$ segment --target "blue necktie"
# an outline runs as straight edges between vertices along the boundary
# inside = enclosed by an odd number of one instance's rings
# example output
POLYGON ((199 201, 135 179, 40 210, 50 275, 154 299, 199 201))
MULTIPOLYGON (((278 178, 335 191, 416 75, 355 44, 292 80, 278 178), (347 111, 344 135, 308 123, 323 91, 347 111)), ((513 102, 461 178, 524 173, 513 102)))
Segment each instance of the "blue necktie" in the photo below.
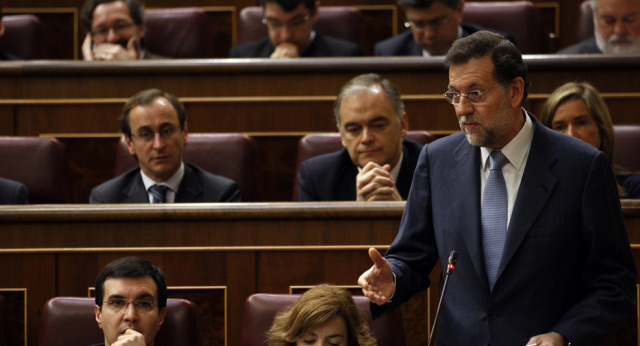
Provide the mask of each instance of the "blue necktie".
POLYGON ((166 203, 166 193, 169 188, 167 186, 161 185, 152 185, 149 189, 150 194, 151 192, 152 198, 152 203, 166 203))
POLYGON ((505 181, 502 172, 502 166, 508 161, 502 152, 498 151, 493 151, 490 155, 490 173, 485 186, 481 214, 482 236, 486 270, 491 290, 495 283, 498 269, 501 259, 506 238, 507 230, 508 210, 507 191, 505 181))

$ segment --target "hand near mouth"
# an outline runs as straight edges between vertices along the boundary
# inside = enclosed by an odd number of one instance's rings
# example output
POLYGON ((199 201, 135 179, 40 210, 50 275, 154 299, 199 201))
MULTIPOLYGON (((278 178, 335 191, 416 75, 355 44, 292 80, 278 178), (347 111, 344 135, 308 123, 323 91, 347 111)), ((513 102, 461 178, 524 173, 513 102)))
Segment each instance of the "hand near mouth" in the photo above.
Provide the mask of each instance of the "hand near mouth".
POLYGON ((110 346, 146 346, 144 335, 137 331, 132 328, 127 328, 124 333, 120 335, 115 343, 110 346))

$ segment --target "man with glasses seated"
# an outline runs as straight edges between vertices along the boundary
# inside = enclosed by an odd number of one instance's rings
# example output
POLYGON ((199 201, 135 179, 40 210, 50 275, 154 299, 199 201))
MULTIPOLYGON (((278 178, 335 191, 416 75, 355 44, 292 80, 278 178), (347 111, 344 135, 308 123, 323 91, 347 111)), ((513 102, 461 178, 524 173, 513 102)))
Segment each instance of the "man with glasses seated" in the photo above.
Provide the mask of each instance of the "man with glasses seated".
POLYGON ((119 120, 129 151, 138 161, 139 167, 123 174, 98 186, 91 191, 90 203, 167 203, 239 201, 241 197, 240 190, 237 183, 230 179, 207 172, 193 164, 183 163, 183 153, 187 138, 187 130, 186 113, 183 106, 174 96, 157 89, 149 89, 134 95, 126 104, 119 120))
MULTIPOLYGON (((398 0, 398 4, 404 9, 406 21, 404 26, 410 29, 401 34, 377 43, 374 50, 376 56, 432 56, 445 55, 455 40, 459 38, 468 36, 478 31, 488 30, 476 25, 462 22, 463 14, 464 0, 398 0)), ((513 38, 506 33, 494 31, 514 42, 513 38)))
POLYGON ((105 343, 93 346, 118 346, 122 345, 141 346, 152 346, 166 315, 167 287, 163 271, 148 260, 136 257, 125 257, 110 262, 97 276, 95 288, 95 303, 94 310, 97 323, 104 333, 105 343))
POLYGON ((144 48, 143 41, 145 30, 143 5, 137 0, 86 0, 81 12, 81 21, 87 33, 82 46, 82 53, 85 61, 113 61, 147 59, 158 59, 162 57, 151 53, 144 48))
POLYGON ((264 12, 263 23, 267 26, 268 37, 258 41, 245 43, 232 47, 229 57, 242 58, 256 57, 285 58, 310 57, 357 56, 363 56, 362 47, 354 43, 324 35, 313 27, 317 20, 320 3, 315 0, 259 0, 264 12))

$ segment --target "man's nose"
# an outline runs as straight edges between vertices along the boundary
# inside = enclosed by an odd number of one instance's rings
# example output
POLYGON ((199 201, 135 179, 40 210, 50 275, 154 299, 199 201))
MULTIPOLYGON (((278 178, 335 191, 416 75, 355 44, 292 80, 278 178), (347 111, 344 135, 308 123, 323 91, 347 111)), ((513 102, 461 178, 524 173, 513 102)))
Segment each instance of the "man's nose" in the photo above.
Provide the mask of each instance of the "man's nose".
POLYGON ((455 111, 458 116, 459 117, 465 115, 467 115, 473 113, 473 105, 468 99, 466 96, 461 96, 459 102, 455 107, 455 111))
POLYGON ((287 25, 283 25, 281 29, 280 30, 280 37, 283 42, 290 42, 293 36, 293 30, 287 25))
POLYGON ((107 42, 111 43, 115 43, 120 39, 119 35, 116 34, 113 28, 109 28, 107 36, 107 42))
POLYGON ((628 34, 627 26, 626 23, 622 20, 617 20, 614 25, 614 34, 621 36, 627 36, 628 34))
POLYGON ((155 149, 159 149, 165 146, 165 140, 161 135, 161 134, 156 132, 155 134, 154 132, 153 147, 155 149))
POLYGON ((362 131, 362 138, 361 142, 365 143, 369 143, 374 141, 373 133, 372 132, 368 127, 364 127, 362 131))
POLYGON ((125 313, 124 318, 125 321, 136 321, 138 316, 137 313, 137 311, 134 304, 133 303, 129 303, 125 309, 125 313))

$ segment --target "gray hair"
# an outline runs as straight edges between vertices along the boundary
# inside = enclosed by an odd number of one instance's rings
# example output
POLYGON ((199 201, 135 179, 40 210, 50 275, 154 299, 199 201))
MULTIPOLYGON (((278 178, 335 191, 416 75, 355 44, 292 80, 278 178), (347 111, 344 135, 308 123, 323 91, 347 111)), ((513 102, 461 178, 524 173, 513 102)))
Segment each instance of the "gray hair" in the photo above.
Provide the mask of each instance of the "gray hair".
POLYGON ((343 86, 334 104, 334 113, 338 129, 341 125, 340 116, 340 110, 341 102, 347 97, 358 92, 369 89, 373 87, 378 86, 385 92, 394 109, 397 120, 399 124, 402 122, 402 118, 405 111, 405 107, 402 101, 400 92, 396 85, 395 85, 388 80, 383 78, 379 74, 371 73, 360 75, 352 79, 343 86))

